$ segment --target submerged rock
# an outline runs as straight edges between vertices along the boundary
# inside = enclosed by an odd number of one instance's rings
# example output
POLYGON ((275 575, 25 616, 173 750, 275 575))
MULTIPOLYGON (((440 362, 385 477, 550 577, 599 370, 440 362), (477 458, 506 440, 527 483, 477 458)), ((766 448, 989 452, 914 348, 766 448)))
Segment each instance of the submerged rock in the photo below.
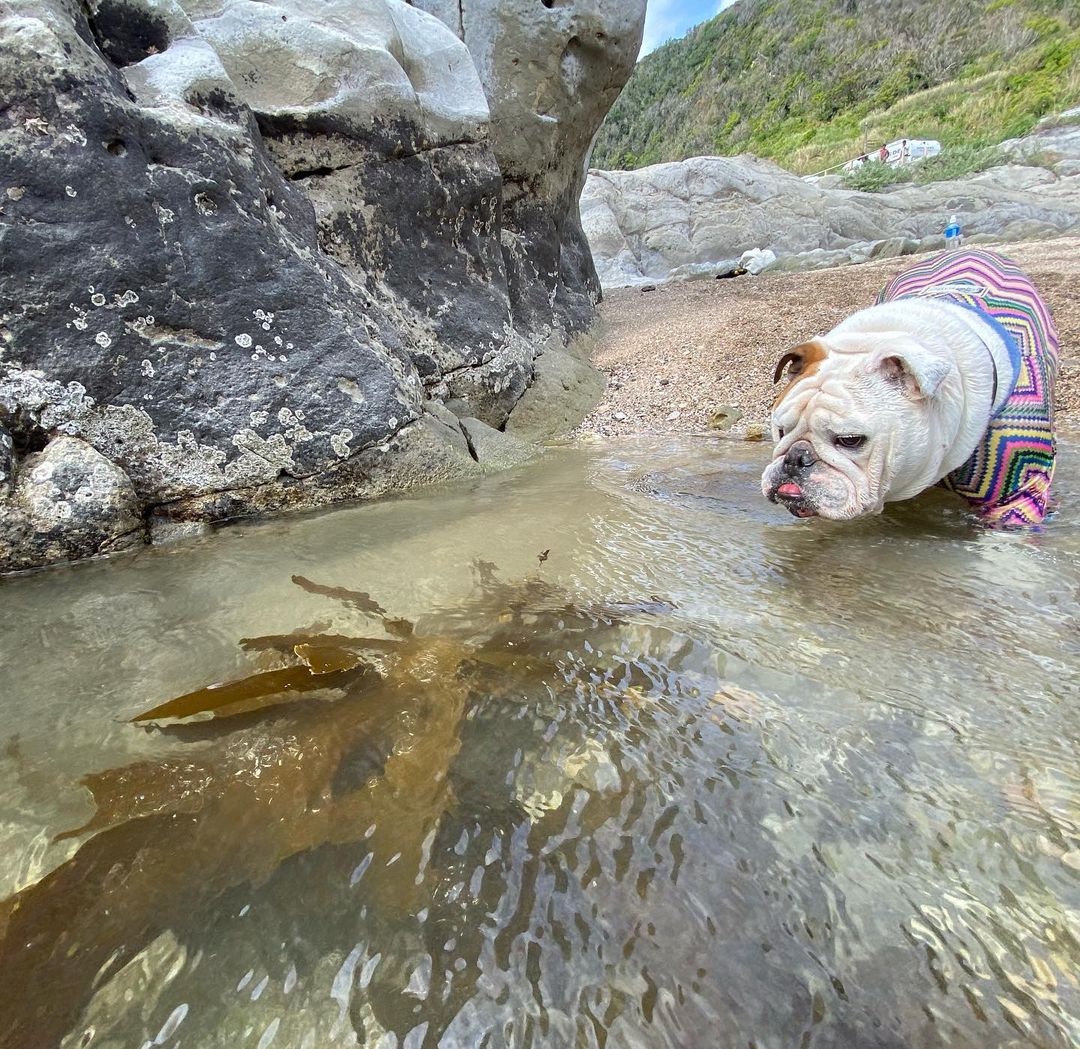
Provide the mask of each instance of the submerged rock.
MULTIPOLYGON (((348 0, 317 10, 301 0, 95 0, 80 8, 58 0, 14 0, 0 17, 0 449, 0 494, 7 523, 0 569, 41 562, 44 549, 15 493, 31 454, 63 436, 81 441, 114 467, 135 493, 131 511, 155 521, 154 534, 172 534, 167 521, 203 521, 353 498, 476 471, 460 432, 424 413, 432 399, 453 401, 456 412, 501 428, 534 377, 537 355, 589 324, 599 289, 577 214, 587 144, 634 63, 645 2, 541 5, 406 3, 402 0, 348 0), (515 75, 528 54, 529 90, 515 75)), ((66 557, 96 552, 87 531, 64 547, 66 557)))
POLYGON ((504 469, 519 465, 534 457, 537 453, 536 447, 522 441, 518 438, 493 428, 482 421, 474 418, 465 418, 460 421, 461 427, 467 438, 471 452, 479 465, 487 470, 504 469))
POLYGON ((577 741, 566 740, 555 743, 549 750, 530 754, 516 772, 513 785, 515 797, 531 820, 538 821, 561 806, 565 798, 578 786, 596 794, 616 794, 622 789, 622 777, 618 766, 604 745, 595 739, 586 737, 577 741))

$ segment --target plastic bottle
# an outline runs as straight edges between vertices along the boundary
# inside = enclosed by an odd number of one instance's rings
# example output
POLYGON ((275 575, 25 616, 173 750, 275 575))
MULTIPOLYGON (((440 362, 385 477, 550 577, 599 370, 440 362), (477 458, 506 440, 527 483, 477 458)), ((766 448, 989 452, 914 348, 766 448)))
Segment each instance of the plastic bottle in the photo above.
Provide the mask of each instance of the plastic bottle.
POLYGON ((960 249, 962 238, 961 227, 957 215, 953 214, 949 219, 944 231, 945 245, 947 249, 960 249))

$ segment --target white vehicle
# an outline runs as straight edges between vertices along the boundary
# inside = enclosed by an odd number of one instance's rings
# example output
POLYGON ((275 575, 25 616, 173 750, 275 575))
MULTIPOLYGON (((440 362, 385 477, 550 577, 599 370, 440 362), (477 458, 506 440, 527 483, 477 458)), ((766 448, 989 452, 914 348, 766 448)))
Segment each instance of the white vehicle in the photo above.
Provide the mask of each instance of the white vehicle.
POLYGON ((880 161, 894 167, 905 165, 938 155, 941 151, 941 143, 936 140, 900 139, 886 144, 876 151, 870 151, 844 164, 842 170, 846 172, 854 171, 867 162, 880 161))
MULTIPOLYGON (((855 171, 865 164, 873 162, 881 162, 893 167, 907 165, 940 154, 942 145, 936 140, 908 139, 898 139, 884 145, 877 150, 871 150, 839 166, 839 170, 844 173, 855 171)), ((813 182, 819 178, 837 170, 837 165, 811 174, 802 176, 804 180, 813 182)))
POLYGON ((887 151, 887 155, 883 158, 879 150, 878 157, 891 166, 903 165, 937 155, 942 151, 940 141, 933 140, 901 139, 889 143, 882 148, 887 151))

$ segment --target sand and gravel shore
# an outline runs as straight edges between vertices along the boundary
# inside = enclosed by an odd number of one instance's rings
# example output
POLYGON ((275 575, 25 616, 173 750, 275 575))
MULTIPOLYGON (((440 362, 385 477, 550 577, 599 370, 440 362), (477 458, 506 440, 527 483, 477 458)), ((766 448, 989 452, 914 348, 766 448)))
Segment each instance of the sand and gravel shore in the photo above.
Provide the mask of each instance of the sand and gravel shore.
MULTIPOLYGON (((879 288, 912 260, 900 258, 813 272, 661 284, 651 291, 627 289, 610 292, 601 306, 601 322, 592 360, 608 378, 604 398, 579 427, 578 433, 611 436, 635 434, 679 434, 709 432, 711 418, 732 408, 743 414, 731 430, 732 435, 752 433, 766 422, 775 391, 771 380, 775 363, 785 351, 806 338, 827 331, 848 314, 871 303, 879 288)), ((1080 426, 1080 236, 1002 245, 1001 251, 1027 270, 1052 307, 1061 337, 1062 366, 1057 391, 1059 421, 1073 430, 1080 426)))

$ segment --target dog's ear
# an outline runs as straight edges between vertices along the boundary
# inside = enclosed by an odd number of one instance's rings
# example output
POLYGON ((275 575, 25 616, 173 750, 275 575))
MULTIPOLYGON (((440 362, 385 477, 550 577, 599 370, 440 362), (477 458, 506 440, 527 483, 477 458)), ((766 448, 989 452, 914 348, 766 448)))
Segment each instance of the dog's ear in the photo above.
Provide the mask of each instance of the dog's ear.
POLYGON ((825 359, 827 352, 823 344, 815 340, 797 346, 782 356, 774 369, 773 383, 779 383, 786 369, 789 380, 793 380, 809 373, 812 367, 825 359))
POLYGON ((891 347, 881 350, 874 358, 871 367, 893 382, 900 384, 907 395, 916 400, 933 397, 953 367, 950 362, 929 352, 917 343, 905 340, 904 345, 891 347))

